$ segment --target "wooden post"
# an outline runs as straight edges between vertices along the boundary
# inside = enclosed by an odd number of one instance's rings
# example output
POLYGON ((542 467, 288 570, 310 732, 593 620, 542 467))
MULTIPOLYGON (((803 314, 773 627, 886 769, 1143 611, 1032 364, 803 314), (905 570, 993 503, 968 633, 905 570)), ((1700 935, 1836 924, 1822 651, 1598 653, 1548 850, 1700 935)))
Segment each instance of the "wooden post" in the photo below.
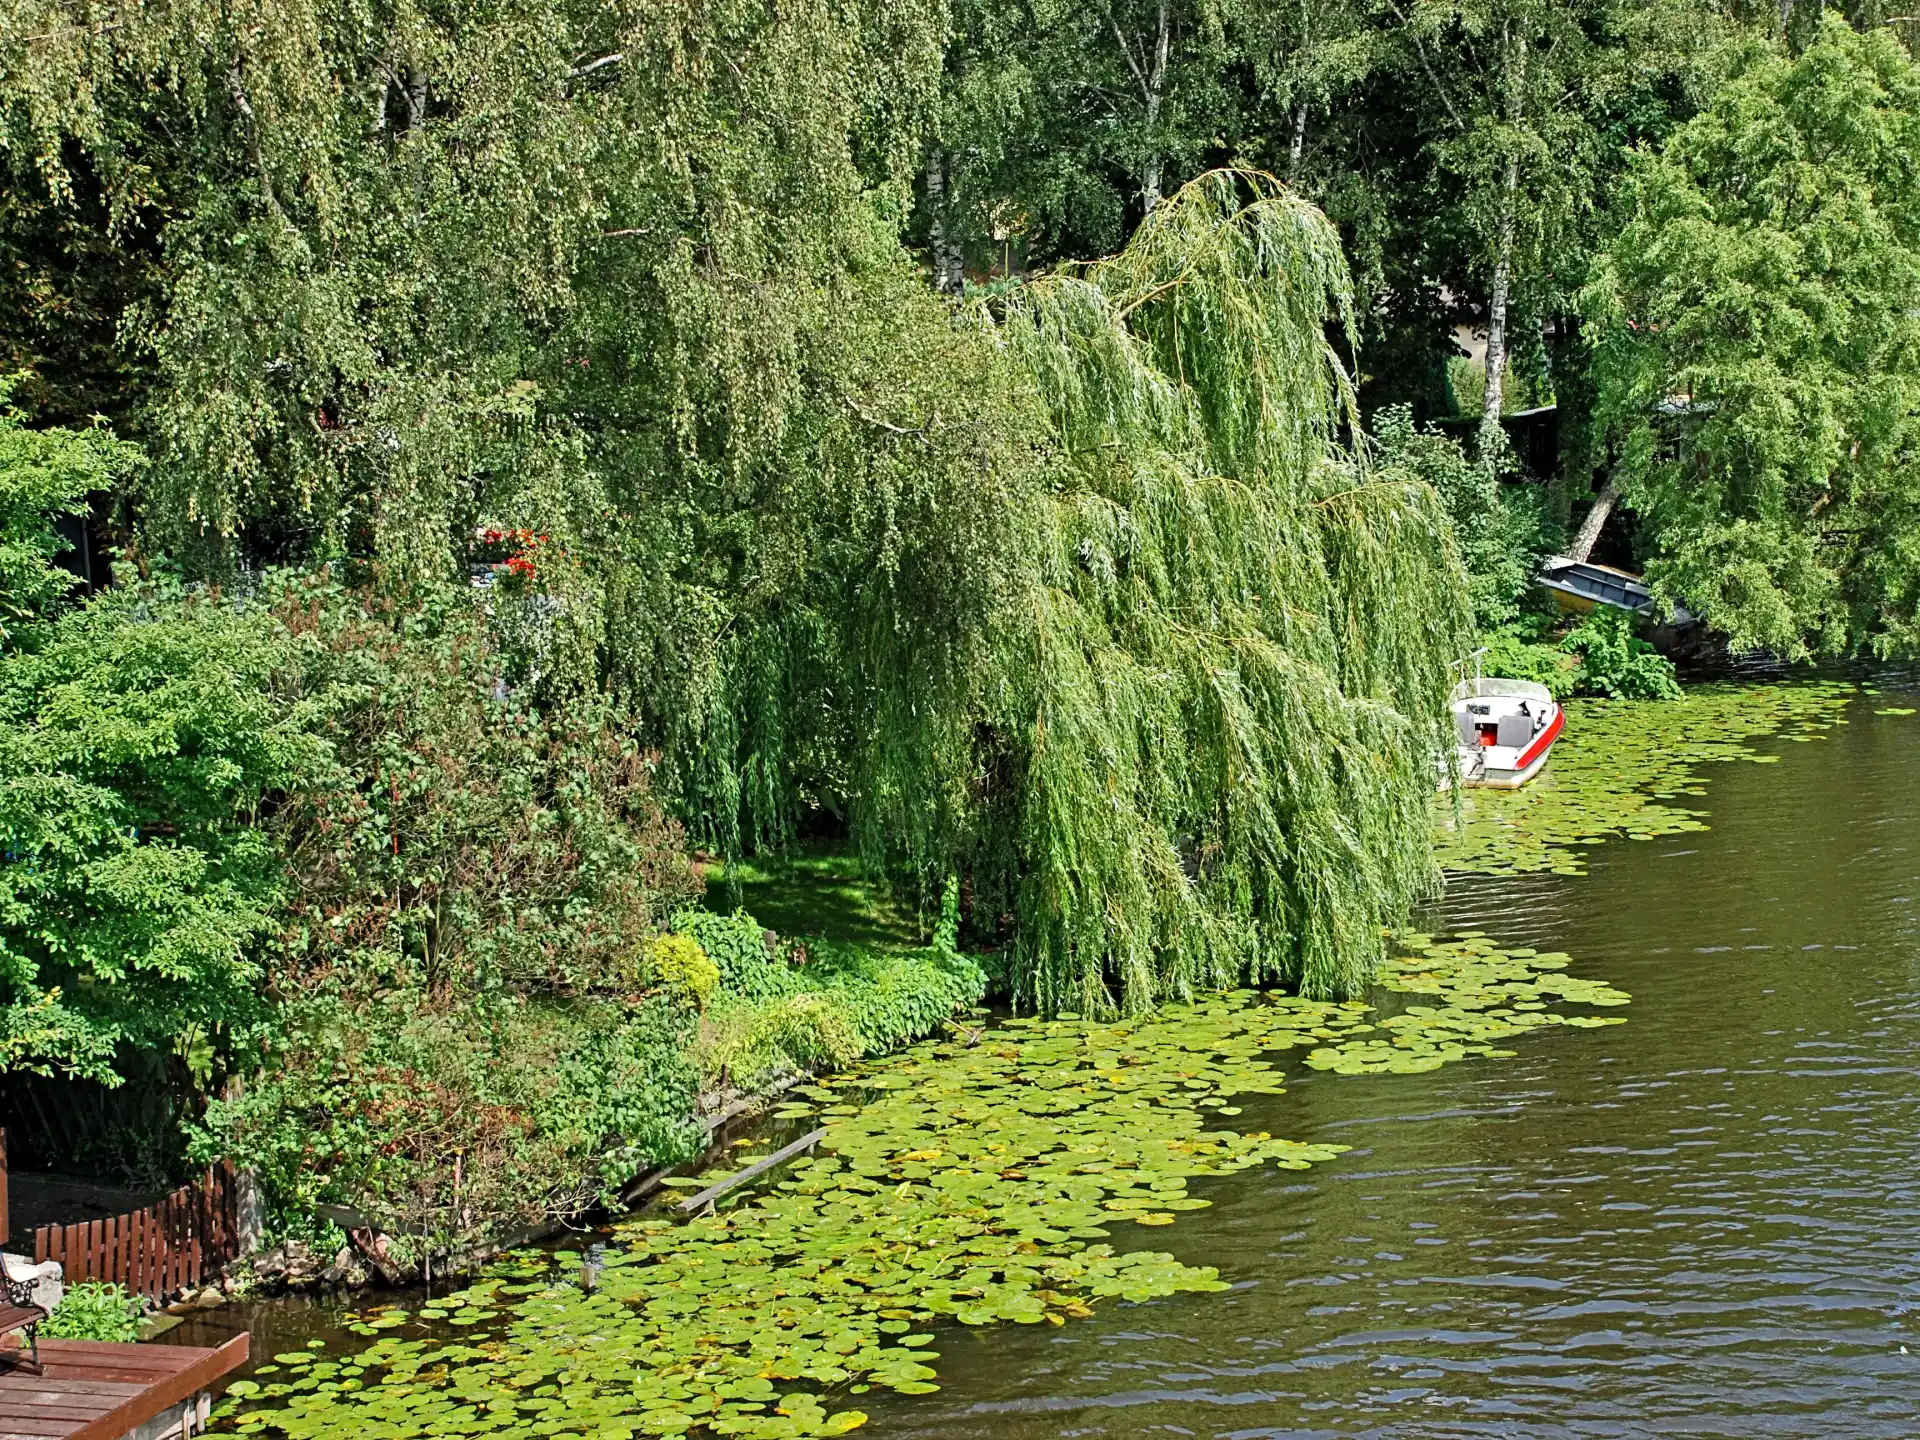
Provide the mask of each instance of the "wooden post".
POLYGON ((10 1225, 10 1210, 8 1194, 8 1172, 4 1129, 0 1129, 0 1246, 4 1246, 11 1238, 10 1225))

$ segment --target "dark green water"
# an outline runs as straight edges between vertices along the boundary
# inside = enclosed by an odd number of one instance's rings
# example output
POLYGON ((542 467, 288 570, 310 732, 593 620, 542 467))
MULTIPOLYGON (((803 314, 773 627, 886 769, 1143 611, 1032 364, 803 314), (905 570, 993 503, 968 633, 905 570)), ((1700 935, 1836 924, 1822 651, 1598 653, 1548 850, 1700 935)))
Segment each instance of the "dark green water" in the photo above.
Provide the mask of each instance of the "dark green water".
POLYGON ((862 1396, 872 1436, 1023 1440, 1033 1437, 1572 1437, 1576 1436, 1909 1437, 1920 1435, 1920 717, 1876 717, 1874 707, 1916 701, 1862 696, 1829 742, 1783 745, 1780 764, 1712 767, 1707 833, 1597 850, 1588 877, 1457 878, 1430 924, 1573 953, 1577 969, 1632 991, 1629 1025, 1525 1038, 1517 1060, 1463 1064, 1421 1076, 1319 1076, 1295 1067, 1288 1091, 1238 1123, 1356 1148, 1312 1172, 1246 1176, 1206 1191, 1216 1204, 1153 1238, 1189 1261, 1219 1265, 1233 1293, 1102 1308, 1086 1323, 943 1332, 940 1394, 862 1396))

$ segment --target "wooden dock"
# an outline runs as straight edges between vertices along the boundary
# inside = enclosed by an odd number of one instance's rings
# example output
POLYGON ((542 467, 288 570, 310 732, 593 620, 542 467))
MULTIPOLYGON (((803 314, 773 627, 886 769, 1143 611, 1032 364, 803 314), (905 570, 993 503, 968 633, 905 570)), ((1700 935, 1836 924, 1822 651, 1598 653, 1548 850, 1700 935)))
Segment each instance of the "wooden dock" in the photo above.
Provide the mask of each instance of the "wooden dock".
POLYGON ((44 1374, 34 1375, 7 1364, 13 1355, 0 1356, 0 1440, 117 1440, 158 1417, 174 1417, 167 1434, 199 1434, 204 1417, 196 1413, 184 1429, 179 1420, 198 1394, 248 1360, 250 1338, 243 1333, 217 1348, 152 1344, 126 1344, 43 1338, 38 1347, 44 1374))

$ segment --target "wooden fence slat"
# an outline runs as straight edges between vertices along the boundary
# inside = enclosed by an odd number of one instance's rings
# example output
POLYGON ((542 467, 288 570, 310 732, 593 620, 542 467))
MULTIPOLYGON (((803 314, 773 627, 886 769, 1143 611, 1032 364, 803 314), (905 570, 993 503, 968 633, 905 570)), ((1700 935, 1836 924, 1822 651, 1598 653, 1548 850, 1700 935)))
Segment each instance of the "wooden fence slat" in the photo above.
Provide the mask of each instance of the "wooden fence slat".
POLYGON ((183 1259, 184 1249, 179 1219, 178 1190, 165 1197, 164 1232, 168 1248, 166 1266, 166 1285, 170 1291, 180 1289, 185 1283, 183 1259))
POLYGON ((164 1234, 160 1224, 158 1203, 144 1208, 142 1223, 145 1231, 144 1258, 144 1271, 142 1292, 158 1299, 166 1291, 162 1266, 164 1255, 164 1234))

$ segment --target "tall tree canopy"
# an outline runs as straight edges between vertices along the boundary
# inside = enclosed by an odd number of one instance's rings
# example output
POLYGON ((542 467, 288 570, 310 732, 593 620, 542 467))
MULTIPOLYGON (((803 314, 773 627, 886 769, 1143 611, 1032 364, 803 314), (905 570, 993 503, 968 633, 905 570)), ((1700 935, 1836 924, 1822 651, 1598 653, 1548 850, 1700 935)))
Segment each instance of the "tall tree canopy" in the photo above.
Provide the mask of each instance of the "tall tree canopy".
POLYGON ((1619 455, 1617 482, 1652 542, 1649 571, 1664 594, 1700 612, 1738 648, 1765 646, 1789 656, 1866 646, 1888 655, 1920 649, 1920 239, 1920 69, 1885 30, 1860 35, 1831 17, 1799 56, 1758 40, 1740 45, 1714 102, 1656 151, 1635 156, 1624 201, 1626 220, 1588 291, 1600 418, 1619 455))

